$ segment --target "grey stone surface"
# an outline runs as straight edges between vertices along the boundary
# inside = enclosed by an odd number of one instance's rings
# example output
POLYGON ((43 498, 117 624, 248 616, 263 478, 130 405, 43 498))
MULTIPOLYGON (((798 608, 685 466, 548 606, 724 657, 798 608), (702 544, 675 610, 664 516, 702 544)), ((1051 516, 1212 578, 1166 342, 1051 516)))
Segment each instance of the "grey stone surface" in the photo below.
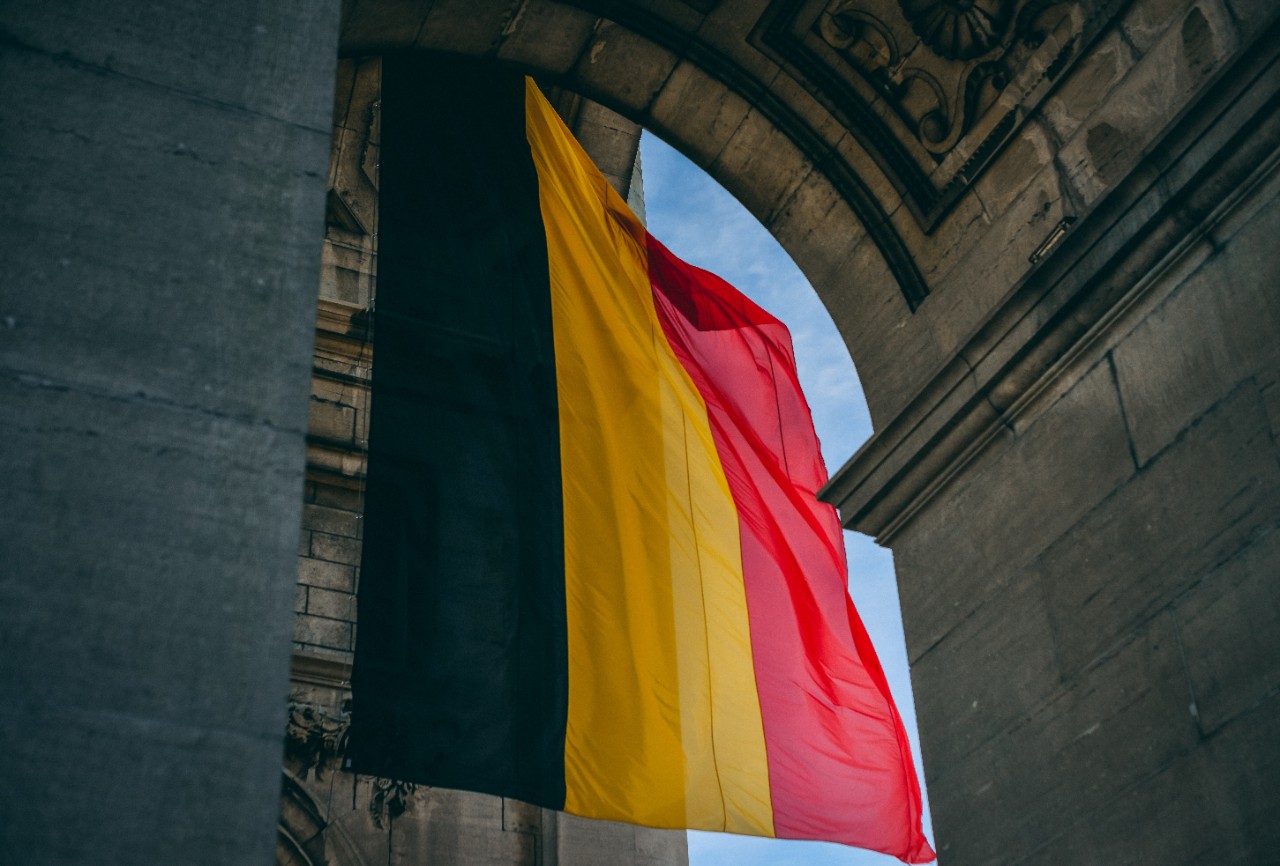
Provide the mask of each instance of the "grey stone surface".
POLYGON ((927 780, 946 773, 949 768, 1050 697, 1059 685, 1059 673, 1051 642, 1046 637, 1049 621, 1042 595, 1034 582, 1024 579, 1005 587, 962 622, 941 642, 912 663, 912 691, 922 698, 916 707, 921 729, 929 732, 924 751, 927 780))
POLYGON ((0 682, 11 697, 0 721, 7 779, 0 794, 0 850, 16 864, 266 863, 271 852, 293 573, 298 534, 310 310, 314 305, 337 5, 238 3, 213 17, 202 4, 172 2, 158 6, 14 3, 0 8, 0 74, 7 86, 0 117, 0 188, 10 215, 0 309, 6 327, 0 340, 1 464, 8 480, 0 554, 0 682))
POLYGON ((691 62, 683 61, 673 68, 649 110, 650 123, 658 132, 680 130, 680 145, 686 155, 703 165, 711 164, 721 152, 750 109, 750 102, 691 62))
POLYGON ((556 814, 552 862, 568 866, 616 866, 619 862, 641 866, 687 866, 689 860, 683 832, 658 830, 613 822, 590 820, 566 814, 556 814))
POLYGON ((574 66, 597 25, 598 17, 586 11, 572 8, 547 0, 534 0, 534 2, 523 3, 504 28, 502 41, 497 51, 497 57, 503 60, 530 66, 554 74, 565 74, 574 66))
POLYGON ((353 585, 353 570, 350 566, 303 557, 300 561, 298 577, 300 583, 332 589, 345 590, 349 591, 353 585))
POLYGON ((917 660, 969 614, 994 596, 1030 560, 1134 472, 1127 434, 1110 370, 1100 364, 1019 436, 985 454, 955 485, 951 494, 922 512, 894 548, 906 625, 909 659, 917 660))
POLYGON ((1275 238, 1280 235, 1280 197, 1274 197, 1231 235, 1217 238, 1217 253, 1200 266, 1159 309, 1146 318, 1115 351, 1116 368, 1139 459, 1145 462, 1171 442, 1186 426, 1249 376, 1274 377, 1280 368, 1280 298, 1275 289, 1280 283, 1280 258, 1275 251, 1275 238), (1231 293, 1220 291, 1223 285, 1231 286, 1231 293))
POLYGON ((589 42, 572 71, 572 78, 566 86, 591 98, 602 93, 608 97, 608 107, 622 113, 637 113, 645 110, 653 101, 678 59, 672 52, 606 19, 595 29, 589 42))
MULTIPOLYGON (((882 497, 898 560, 944 862, 1266 862, 1280 843, 1275 593, 1279 418, 1274 184, 1217 169, 1240 139, 1255 143, 1259 177, 1273 156, 1275 4, 1266 0, 1134 0, 1041 106, 978 183, 926 228, 879 152, 915 138, 885 92, 868 99, 871 114, 894 121, 879 140, 841 114, 861 86, 829 41, 804 65, 759 28, 765 0, 679 0, 601 5, 504 0, 354 0, 345 4, 343 50, 417 44, 527 64, 661 129, 725 182, 780 238, 813 279, 857 359, 876 422, 903 446, 867 476, 887 489, 915 471, 916 489, 882 497), (911 315, 867 226, 895 235, 936 292, 911 315), (1097 268, 1078 250, 1033 266, 1024 255, 1061 215, 1116 229, 1085 235, 1097 268), (876 208, 833 197, 844 171, 861 179, 876 208), (1185 206, 1196 195, 1232 212, 1222 221, 1185 206), (1124 258, 1160 236, 1160 254, 1124 258)), ((307 525, 299 536, 300 475, 338 3, 141 5, 15 1, 0 6, 0 191, 6 204, 6 279, 0 286, 0 370, 6 534, 0 541, 0 683, 11 697, 0 727, 10 784, 0 796, 0 851, 25 863, 267 862, 278 766, 283 654, 291 596, 308 657, 345 670, 354 626, 349 620, 363 405, 331 381, 320 388, 317 424, 348 445, 315 452, 307 525)), ((655 863, 682 856, 646 831, 606 831, 491 803, 446 804, 423 797, 420 824, 396 823, 390 852, 402 862, 438 849, 441 858, 655 863)), ((363 304, 374 249, 350 244, 326 251, 324 292, 363 304)), ((332 817, 334 851, 359 835, 385 860, 388 835, 354 830, 362 811, 332 817)), ((790 36, 813 43, 815 20, 796 19, 790 36)), ((935 164, 940 177, 972 151, 958 150, 935 164)), ((916 148, 907 157, 934 172, 933 158, 916 148)), ((361 354, 330 372, 368 369, 361 354)))
POLYGON ((1255 389, 1246 383, 1201 419, 1127 485, 1120 487, 1047 550, 1032 566, 1043 584, 1063 673, 1070 675, 1087 665, 1220 562, 1235 555, 1257 533, 1280 517, 1280 467, 1277 463, 1275 443, 1255 389))
POLYGON ((1202 730, 1208 735, 1280 693, 1280 595, 1276 587, 1276 572, 1280 557, 1280 532, 1274 527, 1197 583, 1175 606, 1192 698, 1202 730))
POLYGON ((137 866, 141 863, 170 862, 269 864, 273 833, 270 818, 279 791, 279 772, 260 772, 277 764, 282 750, 278 731, 267 737, 250 736, 234 729, 234 721, 192 714, 186 721, 169 721, 114 707, 58 706, 9 703, 0 730, 0 745, 5 751, 5 796, 0 797, 0 833, 7 862, 27 866, 64 866, 70 864, 137 866))
MULTIPOLYGON (((1017 862, 1050 841, 1063 825, 1072 825, 1195 747, 1199 734, 1189 707, 1181 656, 1172 618, 1167 615, 1151 623, 1103 664, 1055 688, 1052 694, 1002 728, 992 723, 989 740, 982 747, 930 779, 941 862, 1017 862), (1004 821, 974 820, 974 815, 1002 814, 1004 821)), ((1000 668, 987 668, 997 691, 1014 683, 1000 668)), ((1005 664, 1019 664, 1012 655, 1005 664)))
POLYGON ((1276 696, 1195 749, 1184 753, 1117 796, 1062 829, 1022 862, 1030 866, 1069 863, 1180 863, 1251 864, 1270 860, 1280 840, 1280 823, 1276 819, 1280 793, 1280 765, 1274 744, 1280 740, 1280 697, 1276 696))
POLYGON ((102 396, 9 374, 3 380, 7 445, 2 462, 11 490, 3 505, 6 530, 0 559, 8 564, 0 578, 0 650, 8 660, 0 675, 9 691, 41 707, 87 707, 170 723, 191 721, 266 739, 275 735, 279 720, 270 695, 281 687, 279 628, 262 622, 262 613, 286 614, 291 594, 280 581, 262 581, 259 569, 279 570, 292 560, 294 500, 301 481, 298 437, 197 412, 111 396, 102 396), (284 514, 280 522, 260 522, 260 514, 284 514))
POLYGON ((6 99, 0 184, 8 191, 15 224, 6 238, 12 250, 0 314, 14 320, 0 345, 0 363, 10 369, 53 374, 89 388, 132 394, 300 430, 293 389, 307 368, 280 348, 311 341, 304 322, 313 299, 302 295, 303 275, 316 270, 315 235, 322 215, 314 210, 319 180, 314 164, 326 154, 326 135, 119 76, 100 73, 42 54, 7 49, 0 59, 4 80, 29 83, 6 99), (282 376, 253 376, 250 371, 282 369, 282 376))
MULTIPOLYGON (((0 28, 9 38, 8 50, 32 50, 101 71, 118 88, 125 80, 136 80, 208 104, 219 105, 230 123, 238 108, 327 135, 332 90, 316 84, 331 75, 335 58, 328 49, 335 37, 338 4, 329 0, 230 0, 219 5, 219 15, 211 16, 206 5, 179 0, 154 6, 74 0, 50 3, 39 0, 8 0, 0 9, 0 28)), ((156 115, 132 114, 120 100, 124 93, 113 93, 113 98, 100 102, 101 111, 116 106, 123 121, 156 115)), ((94 115, 80 116, 79 131, 86 132, 94 125, 94 115)), ((186 110, 168 112, 170 120, 179 120, 186 110)), ((46 104, 51 110, 62 103, 53 98, 46 104)), ((202 137, 198 142, 207 147, 216 140, 202 137)), ((139 132, 150 124, 138 123, 139 132)))

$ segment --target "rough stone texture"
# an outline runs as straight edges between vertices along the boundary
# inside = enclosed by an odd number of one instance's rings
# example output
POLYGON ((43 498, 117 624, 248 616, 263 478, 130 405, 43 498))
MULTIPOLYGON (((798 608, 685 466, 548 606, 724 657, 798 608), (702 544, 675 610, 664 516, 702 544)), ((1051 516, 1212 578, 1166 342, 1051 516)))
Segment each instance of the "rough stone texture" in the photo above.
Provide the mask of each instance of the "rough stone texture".
POLYGON ((598 18, 587 11, 571 8, 546 0, 534 0, 522 4, 502 31, 502 41, 496 55, 500 59, 532 67, 554 75, 566 73, 571 70, 580 57, 597 25, 598 18))
POLYGON ((1229 255, 1207 261, 1158 309, 1135 329, 1115 354, 1118 375, 1135 442, 1138 459, 1145 462, 1171 442, 1195 418, 1250 376, 1272 382, 1280 363, 1280 298, 1274 288, 1280 284, 1280 260, 1275 251, 1275 232, 1280 219, 1275 212, 1279 205, 1273 199, 1259 211, 1251 206, 1246 225, 1221 227, 1238 233, 1224 237, 1216 231, 1214 239, 1229 255), (1215 283, 1233 286, 1231 294, 1215 291, 1215 283))
MULTIPOLYGON (((991 439, 894 538, 939 855, 942 863, 1255 862, 1272 857, 1280 820, 1276 727, 1280 709, 1280 614, 1273 580, 1280 550, 1280 450, 1273 384, 1280 378, 1274 238, 1280 230, 1280 179, 1273 154, 1259 163, 1202 223, 1182 223, 1187 240, 1153 271, 1135 276, 1146 298, 1092 332, 1089 344, 1051 371, 1050 399, 1015 400, 1006 425, 1016 433, 991 439)), ((1272 135, 1263 120, 1243 134, 1272 135)))
POLYGON ((0 306, 0 426, 6 493, 0 508, 0 685, 9 697, 0 720, 6 779, 0 797, 0 857, 22 864, 266 863, 271 853, 294 563, 297 544, 311 310, 314 306, 338 4, 234 2, 212 17, 206 5, 177 1, 159 5, 7 2, 0 10, 0 73, 7 94, 0 112, 0 187, 10 216, 0 306))
POLYGON ((1280 519, 1280 473, 1272 434, 1254 390, 1245 385, 1188 430, 1185 436, 1131 481, 1119 489, 1044 553, 1034 567, 1044 587, 1054 625, 1055 641, 1064 672, 1072 673, 1091 663, 1154 612, 1159 611, 1209 569, 1233 555, 1256 532, 1280 519))
POLYGON ((992 446, 943 500, 917 517, 906 537, 895 545, 895 561, 899 569, 921 577, 900 586, 903 607, 915 614, 907 620, 908 658, 916 661, 974 611, 987 603, 1034 556, 1134 471, 1118 397, 1109 368, 1101 364, 1022 434, 992 446), (1035 493, 1041 507, 1030 509, 1022 499, 1010 495, 1010 489, 1035 493), (974 521, 981 521, 981 531, 975 531, 974 521), (1062 430, 1076 431, 1064 438, 1062 430))
POLYGON ((1175 606, 1196 715, 1203 731, 1211 735, 1240 714, 1253 710, 1275 696, 1280 684, 1280 595, 1275 592, 1275 566, 1280 560, 1280 533, 1273 528, 1198 582, 1175 606))

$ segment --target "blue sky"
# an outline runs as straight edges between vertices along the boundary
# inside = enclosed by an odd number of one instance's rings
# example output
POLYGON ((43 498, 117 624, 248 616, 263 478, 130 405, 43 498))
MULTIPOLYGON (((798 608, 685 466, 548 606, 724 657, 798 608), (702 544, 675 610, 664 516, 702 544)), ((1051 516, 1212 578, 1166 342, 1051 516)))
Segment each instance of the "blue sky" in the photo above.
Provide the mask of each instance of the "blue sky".
MULTIPOLYGON (((854 366, 828 314, 802 274, 765 228, 711 178, 652 134, 644 133, 641 146, 648 229, 682 259, 721 276, 789 326, 795 346, 800 379, 814 414, 815 425, 829 471, 838 468, 871 434, 871 422, 854 366)), ((863 536, 846 532, 851 596, 873 640, 911 740, 918 774, 921 768, 916 721, 891 554, 863 536)), ((895 858, 832 844, 771 840, 712 833, 689 833, 690 866, 764 866, 885 866, 899 862, 895 858)), ((932 841, 926 791, 925 834, 932 841)))

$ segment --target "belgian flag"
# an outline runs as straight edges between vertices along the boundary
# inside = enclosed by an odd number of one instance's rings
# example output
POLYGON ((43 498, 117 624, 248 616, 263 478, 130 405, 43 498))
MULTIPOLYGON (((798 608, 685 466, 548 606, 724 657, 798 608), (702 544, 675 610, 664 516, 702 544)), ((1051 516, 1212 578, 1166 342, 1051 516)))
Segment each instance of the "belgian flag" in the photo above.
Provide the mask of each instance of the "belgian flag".
POLYGON ((579 815, 647 825, 838 841, 925 863, 933 856, 920 830, 921 802, 907 741, 876 656, 849 598, 840 526, 834 510, 814 498, 826 475, 785 326, 720 279, 676 259, 648 233, 579 147, 532 81, 491 65, 422 55, 384 61, 379 265, 365 542, 359 598, 350 757, 362 773, 502 795, 579 815))

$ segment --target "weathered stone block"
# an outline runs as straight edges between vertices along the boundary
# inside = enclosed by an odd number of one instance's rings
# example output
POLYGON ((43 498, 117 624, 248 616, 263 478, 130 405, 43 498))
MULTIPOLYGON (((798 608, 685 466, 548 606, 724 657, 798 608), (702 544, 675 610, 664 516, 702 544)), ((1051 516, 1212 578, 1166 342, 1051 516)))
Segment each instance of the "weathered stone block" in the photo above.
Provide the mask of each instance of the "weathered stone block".
POLYGON ((522 3, 517 0, 493 3, 477 4, 468 0, 433 0, 416 43, 419 47, 465 54, 488 55, 496 51, 504 31, 522 3))
POLYGON ((308 406, 308 429, 310 434, 340 441, 353 441, 355 436, 355 410, 349 407, 313 399, 308 406))
POLYGON ((894 419, 918 392, 926 375, 923 371, 938 371, 946 362, 926 327, 912 327, 914 318, 881 253, 869 236, 851 237, 850 249, 838 277, 819 283, 823 276, 819 270, 810 274, 813 283, 832 286, 831 291, 824 293, 823 300, 850 348, 874 424, 877 430, 894 419), (887 334, 895 335, 890 339, 883 338, 887 334))
POLYGON ((299 558, 298 582, 302 584, 321 587, 338 591, 350 592, 353 586, 353 576, 354 570, 351 566, 308 558, 299 558))
POLYGON ((821 274, 830 280, 847 261, 851 244, 863 236, 856 217, 829 180, 817 172, 812 172, 804 179, 766 227, 785 249, 796 251, 798 264, 806 274, 821 274), (848 232, 826 230, 838 226, 849 226, 848 232))
POLYGON ((1153 45, 1174 25, 1182 18, 1193 4, 1195 0, 1145 0, 1145 2, 1133 3, 1129 5, 1121 21, 1121 28, 1125 37, 1141 52, 1145 52, 1153 45))
POLYGON ((945 824, 948 852, 962 862, 1015 861, 1046 843, 1060 824, 1080 820, 1138 782, 1163 768, 1197 744, 1198 732, 1188 706, 1188 692, 1172 617, 1157 619, 1116 654, 1074 680, 959 765, 931 782, 931 790, 952 791, 952 799, 966 791, 981 791, 988 808, 957 808, 945 824))
POLYGON ((679 146, 687 155, 705 165, 711 164, 723 149, 750 109, 749 103, 718 80, 708 75, 692 63, 681 61, 674 68, 650 108, 651 123, 661 130, 681 130, 679 146))
POLYGON ((1213 0, 1206 0, 1188 11, 1179 24, 1170 25, 1142 59, 1137 63, 1059 151, 1058 160, 1085 205, 1091 204, 1116 184, 1134 167, 1148 143, 1158 135, 1232 54, 1236 47, 1234 31, 1225 8, 1213 0))
POLYGON ((614 822, 587 819, 561 813, 557 818, 556 853, 560 862, 595 864, 611 859, 605 852, 617 852, 614 856, 629 857, 634 850, 634 827, 614 822))
POLYGON ((688 860, 687 834, 683 831, 661 830, 644 827, 633 827, 632 832, 633 842, 638 866, 687 866, 688 860))
POLYGON ((310 530, 351 538, 359 536, 359 515, 345 510, 318 505, 307 504, 303 510, 303 526, 310 530))
POLYGON ((267 625, 287 623, 298 528, 294 523, 302 490, 300 437, 265 427, 171 407, 140 398, 126 399, 88 394, 65 386, 11 373, 0 379, 1 427, 7 446, 0 455, 8 492, 0 504, 0 518, 6 527, 0 546, 0 655, 9 660, 0 671, 0 683, 42 704, 180 721, 231 714, 245 735, 274 735, 279 720, 272 696, 283 690, 287 632, 267 625))
POLYGON ((894 546, 908 636, 909 658, 917 659, 981 604, 994 597, 1004 583, 1134 471, 1121 410, 1108 367, 1100 364, 1007 445, 992 445, 979 464, 970 464, 966 479, 958 479, 954 490, 939 496, 905 528, 894 546), (1008 495, 1010 489, 1021 491, 1019 498, 1008 495), (1038 507, 1028 507, 1032 496, 1038 507))
POLYGON ((340 651, 348 651, 352 649, 352 633, 351 624, 346 621, 323 618, 307 614, 300 614, 295 617, 294 641, 298 643, 317 646, 340 651))
POLYGON ((555 74, 567 73, 580 57, 595 28, 598 17, 586 11, 548 0, 535 0, 520 5, 514 15, 504 28, 497 54, 498 58, 555 74))
POLYGON ((917 708, 928 779, 943 775, 956 763, 1047 699, 1058 686, 1058 674, 1043 597, 1033 580, 1021 579, 1010 583, 971 614, 912 665, 913 692, 929 696, 917 708), (981 676, 956 677, 956 671, 982 671, 981 676))
POLYGON ((270 831, 279 795, 281 740, 278 730, 273 736, 253 737, 227 727, 233 718, 226 709, 204 715, 192 709, 186 720, 162 720, 107 706, 55 707, 36 700, 10 701, 0 721, 0 743, 5 751, 6 796, 0 797, 0 817, 7 862, 29 866, 63 866, 77 862, 123 866, 157 862, 154 852, 173 852, 178 859, 200 864, 271 863, 272 833, 246 833, 245 816, 254 816, 270 831), (109 760, 113 771, 108 779, 96 780, 90 772, 109 760), (10 792, 32 792, 57 791, 57 796, 15 796, 10 792), (139 820, 137 812, 145 802, 151 820, 139 820))
POLYGON ((308 482, 314 485, 314 493, 307 501, 312 503, 358 514, 363 512, 363 489, 320 482, 308 482))
POLYGON ((707 172, 714 177, 736 196, 743 205, 765 225, 769 226, 812 170, 812 166, 796 146, 758 111, 753 110, 745 116, 707 172))
POLYGON ((323 175, 329 135, 124 77, 108 75, 38 53, 6 51, 0 57, 0 79, 41 82, 39 87, 15 89, 0 107, 6 157, 0 164, 0 188, 16 209, 7 236, 7 283, 24 289, 4 293, 2 315, 14 321, 0 344, 0 365, 44 375, 105 393, 135 395, 238 417, 251 417, 283 429, 302 429, 299 387, 305 391, 323 213, 323 175))
POLYGON ((1139 460, 1145 462, 1171 442, 1186 426, 1244 380, 1265 370, 1280 371, 1280 299, 1274 289, 1280 282, 1280 256, 1275 255, 1275 239, 1280 231, 1280 197, 1275 197, 1232 237, 1220 239, 1224 246, 1183 283, 1114 350, 1116 369, 1139 460))
POLYGON ((1280 517, 1280 476, 1274 445, 1256 390, 1246 383, 1198 422, 1129 483, 1119 488, 1044 552, 1032 568, 1042 581, 1064 674, 1071 675, 1087 665, 1218 563, 1234 555, 1259 528, 1280 517))
POLYGON ((345 5, 340 37, 340 49, 343 53, 366 51, 387 46, 406 47, 413 45, 428 11, 432 5, 432 0, 351 0, 345 5))
POLYGON ((1226 0, 1227 5, 1244 41, 1257 38, 1264 32, 1266 26, 1277 18, 1278 8, 1272 0, 1226 0))
MULTIPOLYGON (((172 2, 154 7, 97 3, 87 0, 51 4, 33 0, 14 0, 0 7, 0 27, 13 41, 40 52, 69 57, 114 76, 116 85, 129 78, 151 83, 171 92, 198 94, 206 102, 235 106, 328 134, 331 111, 339 12, 338 0, 289 0, 266 3, 255 0, 229 0, 215 17, 200 3, 172 2)), ((159 116, 121 111, 122 120, 137 127, 159 116)))
POLYGON ((1015 137, 992 165, 987 168, 974 184, 974 191, 981 201, 990 219, 994 220, 1004 213, 1041 171, 1055 171, 1052 165, 1054 146, 1041 122, 1033 120, 1024 124, 1015 137))
POLYGON ((319 559, 351 565, 358 565, 361 557, 361 542, 357 539, 331 535, 324 533, 314 533, 311 544, 311 555, 319 559))
POLYGON ((355 596, 347 592, 338 592, 311 586, 308 590, 308 597, 306 613, 315 616, 343 620, 349 622, 355 620, 355 596))
MULTIPOLYGON (((1045 101, 1040 110, 1059 141, 1071 136, 1087 118, 1095 112, 1111 90, 1117 85, 1133 66, 1136 61, 1135 51, 1120 32, 1113 31, 1102 37, 1070 72, 1067 78, 1045 101)), ((1132 3, 1135 11, 1140 8, 1146 13, 1161 3, 1132 3)), ((1185 7, 1187 0, 1172 0, 1176 5, 1185 7)), ((1002 162, 1008 155, 1007 151, 998 158, 1002 162)))
POLYGON ((1272 529, 1195 585, 1175 606, 1192 693, 1202 726, 1208 735, 1280 690, 1280 595, 1276 586, 1276 569, 1280 559, 1280 530, 1272 529))
POLYGON ((616 24, 606 20, 597 28, 589 45, 573 70, 573 80, 568 86, 589 96, 597 93, 608 94, 610 107, 626 114, 627 110, 641 114, 651 105, 677 61, 677 57, 666 49, 616 24))
POLYGON ((1280 696, 1273 695, 1268 702, 1195 748, 1069 826, 1024 861, 1029 866, 1056 866, 1063 863, 1221 863, 1242 864, 1268 861, 1280 843, 1280 822, 1275 821, 1280 804, 1280 754, 1275 745, 1280 739, 1280 696))

